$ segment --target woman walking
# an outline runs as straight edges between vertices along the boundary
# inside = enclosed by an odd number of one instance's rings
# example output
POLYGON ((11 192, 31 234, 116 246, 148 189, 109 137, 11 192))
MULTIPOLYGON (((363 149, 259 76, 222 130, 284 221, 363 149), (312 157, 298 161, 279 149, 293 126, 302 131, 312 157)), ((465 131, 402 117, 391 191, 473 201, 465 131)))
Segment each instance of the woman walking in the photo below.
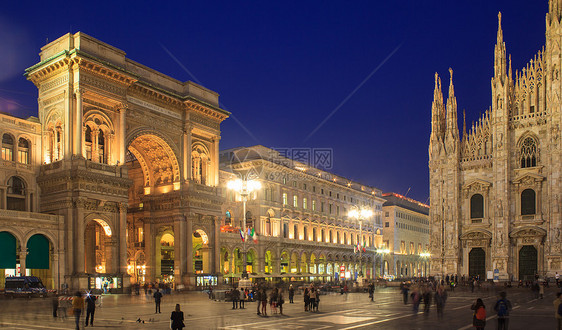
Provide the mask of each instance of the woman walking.
POLYGON ((471 306, 471 309, 474 310, 473 317, 473 326, 475 326, 477 330, 483 330, 486 324, 486 313, 485 306, 483 303, 482 299, 478 298, 475 303, 471 306))
POLYGON ((182 330, 185 326, 184 322, 184 317, 183 313, 180 309, 180 304, 176 304, 175 311, 172 311, 170 319, 171 319, 171 329, 174 330, 182 330))
POLYGON ((315 307, 316 303, 316 299, 317 295, 316 291, 314 287, 313 286, 310 290, 309 297, 309 311, 311 311, 312 312, 315 307))
POLYGON ((278 289, 277 301, 277 305, 279 308, 280 314, 283 315, 283 311, 284 297, 282 291, 282 289, 278 289))

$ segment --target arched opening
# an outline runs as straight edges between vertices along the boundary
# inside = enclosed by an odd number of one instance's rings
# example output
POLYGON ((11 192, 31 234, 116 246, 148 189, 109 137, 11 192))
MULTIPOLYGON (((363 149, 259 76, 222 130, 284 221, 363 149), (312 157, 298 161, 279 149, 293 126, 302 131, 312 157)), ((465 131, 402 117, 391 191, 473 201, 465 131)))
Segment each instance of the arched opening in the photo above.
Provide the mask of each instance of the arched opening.
POLYGON ((30 145, 29 141, 23 138, 20 138, 18 142, 18 162, 21 163, 26 164, 30 164, 30 145))
POLYGON ((290 271, 291 273, 295 273, 299 272, 298 266, 298 256, 296 252, 294 252, 291 254, 290 271))
POLYGON ((281 255, 280 260, 280 267, 281 265, 280 274, 289 273, 289 262, 290 264, 289 256, 287 252, 283 252, 281 255))
POLYGON ((2 159, 5 161, 13 161, 14 140, 12 136, 9 134, 5 133, 2 137, 2 159))
POLYGON ((532 215, 536 214, 536 195, 534 190, 532 189, 525 189, 521 194, 521 215, 532 215))
POLYGON ((275 272, 274 268, 273 259, 273 255, 271 251, 269 250, 268 249, 265 253, 265 265, 264 269, 265 273, 271 274, 275 272))
POLYGON ((253 273, 257 273, 257 254, 255 250, 251 249, 249 249, 246 254, 247 260, 247 269, 246 267, 247 272, 251 274, 253 273))
POLYGON ((207 234, 203 230, 199 229, 194 231, 192 235, 192 242, 193 264, 193 269, 196 274, 205 274, 210 273, 209 263, 210 255, 209 240, 207 234))
POLYGON ((26 245, 28 253, 26 257, 26 269, 28 269, 31 276, 35 276, 41 279, 42 282, 47 289, 53 289, 54 285, 51 261, 52 246, 49 240, 43 234, 35 234, 29 238, 26 245))
POLYGON ((232 222, 232 215, 230 210, 227 210, 225 214, 225 225, 231 226, 233 225, 232 222))
POLYGON ((233 258, 234 256, 234 272, 237 274, 241 274, 243 269, 242 254, 242 253, 239 248, 236 248, 234 251, 233 258))
POLYGON ((104 220, 97 219, 88 222, 85 229, 85 272, 91 274, 98 273, 102 274, 115 272, 118 270, 113 268, 112 261, 114 261, 111 241, 112 237, 112 232, 110 227, 104 220))
POLYGON ((196 182, 200 184, 206 185, 210 185, 210 169, 211 165, 210 156, 208 149, 203 145, 198 143, 193 146, 192 153, 192 179, 196 182))
POLYGON ((533 280, 537 273, 538 265, 537 250, 534 246, 530 245, 525 245, 520 249, 519 254, 519 280, 533 280))
POLYGON ((478 276, 482 279, 486 279, 486 255, 484 249, 480 248, 472 248, 469 254, 469 277, 478 276))
POLYGON ((483 218, 484 204, 483 196, 480 194, 473 194, 470 200, 470 215, 471 219, 474 219, 483 218))
POLYGON ((175 244, 174 235, 173 231, 170 229, 165 230, 160 239, 157 250, 157 271, 159 270, 159 273, 157 272, 156 277, 160 277, 161 280, 166 283, 172 283, 174 279, 174 263, 175 259, 174 244, 175 244))
POLYGON ((222 274, 224 274, 225 275, 230 273, 230 256, 228 250, 222 246, 220 256, 221 260, 220 261, 222 266, 221 269, 222 274))
POLYGON ((21 276, 18 272, 20 268, 20 264, 18 251, 20 251, 20 243, 15 236, 10 233, 5 231, 0 231, 0 251, 2 251, 0 254, 0 288, 4 289, 5 285, 5 278, 8 276, 21 276))
POLYGON ((520 151, 520 158, 521 168, 534 167, 537 165, 538 154, 538 150, 536 140, 531 137, 526 137, 521 144, 520 151))
POLYGON ((300 270, 301 273, 305 273, 309 272, 309 264, 307 256, 307 254, 303 252, 301 255, 300 270))
POLYGON ((26 186, 23 180, 17 176, 13 176, 8 179, 7 186, 7 210, 26 211, 27 209, 26 190, 26 186))
POLYGON ((313 253, 312 252, 310 259, 310 267, 308 268, 310 273, 315 274, 317 274, 317 266, 316 259, 317 259, 315 254, 313 253))

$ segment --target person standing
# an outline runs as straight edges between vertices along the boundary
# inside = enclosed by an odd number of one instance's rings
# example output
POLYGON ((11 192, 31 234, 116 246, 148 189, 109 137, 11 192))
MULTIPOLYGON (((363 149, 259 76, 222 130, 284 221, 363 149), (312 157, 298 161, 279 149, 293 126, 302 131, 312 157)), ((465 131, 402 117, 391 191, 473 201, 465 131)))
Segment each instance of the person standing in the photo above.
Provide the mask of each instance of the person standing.
POLYGON ((290 303, 294 303, 293 298, 294 300, 294 295, 295 291, 293 286, 292 283, 289 287, 289 291, 288 289, 289 295, 290 303))
POLYGON ((154 294, 153 295, 155 303, 155 313, 161 313, 160 308, 161 300, 163 295, 162 294, 158 288, 157 288, 154 294))
POLYGON ((562 293, 558 292, 556 295, 557 299, 556 298, 553 302, 555 315, 555 318, 557 322, 557 330, 562 330, 562 293))
POLYGON ((84 308, 84 300, 80 292, 78 291, 77 291, 72 301, 72 305, 74 316, 75 316, 76 328, 78 330, 80 329, 80 319, 82 311, 84 308))
POLYGON ((368 289, 369 295, 369 297, 372 303, 374 300, 374 284, 372 281, 369 285, 368 289))
POLYGON ((171 319, 171 329, 174 330, 182 330, 185 326, 184 322, 184 317, 183 313, 180 308, 180 304, 176 304, 175 311, 172 311, 170 319, 171 319))
POLYGON ((55 294, 52 299, 52 314, 54 318, 57 318, 57 312, 59 304, 59 298, 57 294, 55 294))
POLYGON ((511 302, 506 299, 506 292, 500 292, 500 299, 495 303, 494 309, 497 314, 498 325, 497 330, 508 330, 509 312, 512 308, 511 302))
POLYGON ((245 303, 245 299, 246 301, 247 295, 245 289, 241 289, 243 290, 240 290, 240 298, 239 303, 240 309, 244 309, 245 303))
POLYGON ((261 312, 263 316, 267 316, 266 309, 267 311, 267 293, 265 288, 263 289, 262 289, 260 297, 261 302, 262 310, 261 312))
POLYGON ((475 303, 471 306, 471 309, 474 310, 473 317, 473 326, 475 326, 477 330, 483 330, 485 326, 486 322, 486 313, 485 306, 481 298, 478 298, 475 303))
POLYGON ((240 297, 240 292, 237 288, 233 288, 231 292, 232 292, 231 297, 232 295, 232 301, 233 305, 232 309, 236 309, 238 308, 238 304, 240 297))
POLYGON ((316 291, 314 287, 313 286, 310 290, 309 295, 309 311, 311 311, 312 312, 315 307, 316 303, 317 292, 316 291))
POLYGON ((95 303, 97 299, 97 297, 88 293, 86 300, 86 313, 85 326, 88 326, 88 321, 90 321, 90 326, 94 326, 93 325, 95 310, 95 303))
POLYGON ((307 288, 304 289, 304 295, 303 293, 304 299, 304 310, 307 311, 310 303, 310 296, 309 289, 307 288))
POLYGON ((260 315, 261 297, 261 290, 257 289, 255 295, 254 293, 254 298, 257 303, 257 315, 260 315))
POLYGON ((432 295, 431 288, 430 290, 429 286, 425 286, 424 289, 423 293, 424 307, 424 313, 426 317, 429 316, 430 306, 432 295))
POLYGON ((443 318, 443 312, 447 296, 446 290, 441 286, 439 285, 436 291, 435 296, 435 301, 437 312, 438 319, 442 320, 443 318))
POLYGON ((402 290, 403 299, 404 305, 406 305, 408 301, 408 299, 409 287, 407 283, 403 282, 401 290, 402 290))

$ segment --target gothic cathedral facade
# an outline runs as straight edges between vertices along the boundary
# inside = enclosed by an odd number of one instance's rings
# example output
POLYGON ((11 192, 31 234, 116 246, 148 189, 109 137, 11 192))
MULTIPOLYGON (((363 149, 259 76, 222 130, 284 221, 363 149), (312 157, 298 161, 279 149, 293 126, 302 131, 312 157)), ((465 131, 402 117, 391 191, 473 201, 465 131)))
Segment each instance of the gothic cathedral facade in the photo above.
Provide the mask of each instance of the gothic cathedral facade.
POLYGON ((468 131, 464 120, 462 137, 459 133, 456 102, 451 68, 448 100, 444 101, 439 77, 436 72, 429 149, 431 245, 431 273, 437 276, 455 274, 502 280, 530 279, 536 275, 551 276, 562 270, 561 238, 562 216, 560 204, 562 200, 562 157, 560 124, 562 120, 560 70, 562 63, 562 0, 549 0, 549 11, 546 15, 546 44, 521 71, 512 72, 511 59, 507 57, 501 22, 501 12, 498 16, 497 41, 494 52, 494 75, 491 80, 492 105, 468 131))

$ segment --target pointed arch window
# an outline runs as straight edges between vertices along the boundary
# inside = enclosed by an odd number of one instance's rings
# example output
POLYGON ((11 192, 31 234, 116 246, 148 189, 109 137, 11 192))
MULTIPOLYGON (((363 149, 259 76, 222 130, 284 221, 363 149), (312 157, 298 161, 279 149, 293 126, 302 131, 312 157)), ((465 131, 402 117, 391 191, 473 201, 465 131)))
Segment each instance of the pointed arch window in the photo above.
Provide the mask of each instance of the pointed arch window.
POLYGON ((209 181, 210 167, 211 163, 209 155, 206 149, 202 145, 198 145, 193 148, 192 155, 192 177, 195 182, 205 185, 209 185, 209 181))
POLYGON ((24 181, 20 177, 13 176, 8 180, 7 185, 8 185, 7 190, 7 209, 9 210, 26 211, 26 189, 24 181))
POLYGON ((532 215, 536 214, 536 194, 534 190, 532 189, 525 189, 521 194, 521 215, 532 215))
POLYGON ((14 141, 13 137, 9 134, 5 133, 7 134, 3 134, 2 139, 2 159, 6 161, 13 161, 13 157, 14 141))
POLYGON ((480 194, 473 194, 470 200, 470 218, 473 219, 478 219, 483 218, 484 204, 484 200, 482 195, 480 194))
POLYGON ((536 140, 530 137, 526 137, 521 145, 520 154, 520 160, 521 168, 534 167, 537 165, 538 155, 538 150, 536 140))
POLYGON ((29 152, 29 145, 30 145, 29 141, 24 138, 20 138, 18 142, 18 161, 19 163, 28 164, 30 163, 29 152))

